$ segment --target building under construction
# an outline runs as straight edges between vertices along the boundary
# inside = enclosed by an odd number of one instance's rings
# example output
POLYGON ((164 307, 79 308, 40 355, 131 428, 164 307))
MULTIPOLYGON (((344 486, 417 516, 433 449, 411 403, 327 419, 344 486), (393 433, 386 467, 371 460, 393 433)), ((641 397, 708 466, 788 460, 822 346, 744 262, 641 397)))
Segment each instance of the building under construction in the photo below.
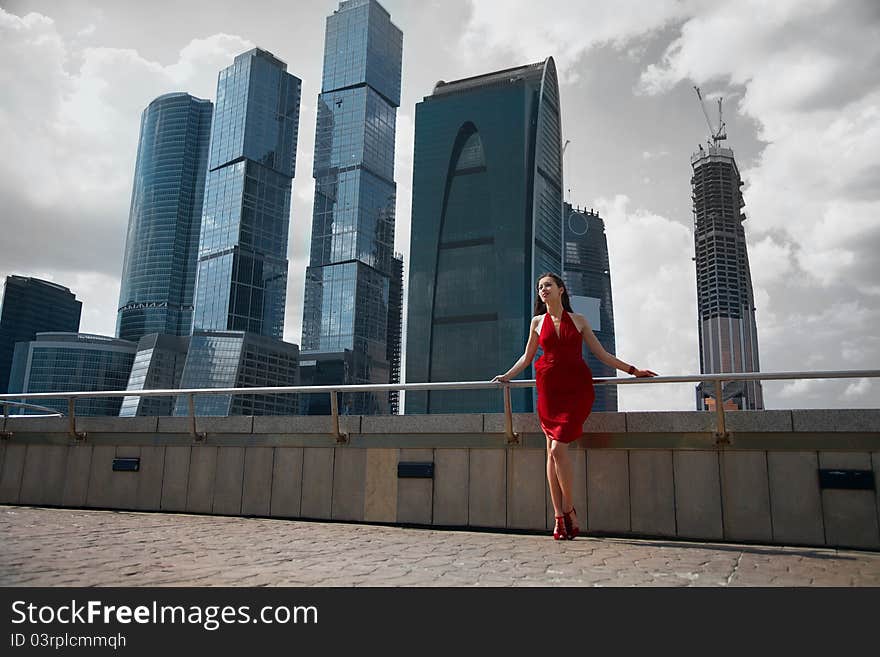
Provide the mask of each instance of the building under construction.
MULTIPOLYGON (((699 320, 701 373, 744 372, 759 372, 758 346, 753 293, 743 222, 746 218, 742 211, 744 203, 741 191, 742 182, 732 149, 717 146, 717 139, 724 138, 722 122, 718 131, 713 132, 714 144, 701 149, 691 157, 693 176, 691 180, 695 231, 695 255, 699 320)), ((761 385, 759 381, 725 383, 723 390, 725 407, 752 410, 764 409, 761 385)), ((714 384, 704 383, 697 387, 697 408, 701 410, 714 407, 714 384)))

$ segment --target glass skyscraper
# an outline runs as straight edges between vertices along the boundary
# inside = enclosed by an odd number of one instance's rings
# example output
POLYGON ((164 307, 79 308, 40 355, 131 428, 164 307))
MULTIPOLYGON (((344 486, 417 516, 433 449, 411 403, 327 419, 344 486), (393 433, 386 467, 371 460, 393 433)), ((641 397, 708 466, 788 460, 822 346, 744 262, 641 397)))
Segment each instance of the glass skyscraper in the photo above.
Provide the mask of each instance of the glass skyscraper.
POLYGON ((50 331, 75 332, 79 331, 82 304, 69 289, 55 283, 34 278, 13 275, 6 278, 0 311, 0 394, 8 392, 16 342, 28 342, 35 339, 37 333, 50 331))
MULTIPOLYGON (((742 182, 732 149, 714 146, 701 149, 691 157, 696 271, 701 373, 746 372, 759 372, 758 345, 753 292, 743 224, 745 217, 742 211, 744 202, 741 191, 742 182)), ((764 408, 761 382, 757 381, 724 383, 722 395, 725 403, 744 410, 760 410, 764 408)), ((697 410, 704 410, 714 404, 714 384, 697 386, 697 410)))
MULTIPOLYGON (((192 335, 180 388, 234 388, 288 386, 299 385, 298 369, 299 346, 257 334, 241 332, 197 332, 192 335)), ((195 396, 195 412, 199 416, 258 415, 296 415, 299 411, 298 394, 272 394, 232 395, 212 394, 195 396)), ((180 416, 189 414, 189 399, 185 396, 177 396, 174 414, 180 416)))
MULTIPOLYGON (((298 346, 282 342, 285 307, 291 184, 294 175, 301 88, 301 80, 287 72, 287 65, 262 49, 256 48, 237 56, 233 64, 220 72, 211 135, 198 256, 193 329, 179 387, 185 388, 292 386, 298 383, 298 346)), ((297 414, 298 403, 295 395, 255 395, 196 396, 196 415, 230 415, 297 414)), ((188 398, 177 397, 174 415, 188 415, 188 398)))
MULTIPOLYGON (((154 333, 143 337, 138 341, 137 350, 126 389, 135 391, 151 389, 179 389, 190 340, 190 336, 173 336, 154 333)), ((120 416, 172 416, 174 397, 132 396, 125 397, 121 405, 120 416)))
POLYGON ((159 97, 149 104, 142 115, 117 317, 117 337, 135 342, 146 334, 157 333, 180 336, 189 335, 191 328, 196 264, 213 105, 210 101, 196 98, 186 93, 171 93, 159 97))
MULTIPOLYGON (((32 393, 59 392, 112 391, 124 390, 129 377, 137 347, 136 343, 115 338, 89 334, 45 332, 37 334, 36 339, 29 342, 20 342, 16 346, 17 373, 10 382, 17 392, 32 393)), ((119 414, 122 398, 117 397, 79 399, 76 404, 76 414, 87 416, 114 416, 119 414)), ((39 404, 68 414, 67 400, 61 399, 39 400, 39 404)))
POLYGON ((265 51, 255 48, 236 57, 233 64, 220 72, 212 128, 199 243, 193 329, 204 331, 245 331, 282 339, 287 277, 287 256, 291 185, 294 174, 300 103, 301 81, 287 72, 287 65, 265 51))
MULTIPOLYGON (((563 233, 564 243, 562 276, 566 284, 573 310, 585 316, 598 340, 609 354, 616 354, 612 293, 609 259, 604 223, 601 217, 592 210, 582 210, 565 203, 563 214, 563 233)), ((617 386, 597 386, 593 411, 617 411, 617 386)), ((583 355, 595 377, 616 377, 616 371, 603 363, 584 344, 583 355)))
MULTIPOLYGON (((400 101, 402 49, 402 32, 393 24, 387 11, 376 0, 345 0, 327 20, 322 91, 318 99, 314 165, 315 190, 310 261, 306 272, 302 338, 303 358, 315 361, 314 383, 389 383, 390 377, 388 331, 395 224, 394 150, 397 107, 400 101), (345 380, 336 378, 343 371, 345 380)), ((388 393, 352 395, 340 405, 345 412, 371 414, 389 412, 388 393)))
MULTIPOLYGON (((487 380, 509 368, 523 352, 534 307, 536 275, 562 271, 562 171, 559 96, 555 63, 550 57, 543 62, 436 85, 433 93, 416 106, 410 262, 407 327, 406 382, 487 380)), ((406 394, 406 413, 501 412, 504 398, 497 389, 406 394)), ((533 411, 533 391, 526 389, 511 390, 514 411, 533 411)))

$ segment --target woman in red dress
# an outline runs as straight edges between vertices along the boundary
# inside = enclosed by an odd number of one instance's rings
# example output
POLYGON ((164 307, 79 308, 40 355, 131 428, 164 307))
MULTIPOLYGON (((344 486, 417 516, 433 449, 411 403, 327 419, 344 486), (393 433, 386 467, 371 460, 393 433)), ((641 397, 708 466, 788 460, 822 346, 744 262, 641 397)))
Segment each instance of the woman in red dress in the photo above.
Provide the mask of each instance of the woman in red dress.
POLYGON ((567 445, 581 436, 595 397, 591 371, 582 356, 581 345, 584 341, 599 360, 609 366, 639 377, 657 376, 654 372, 630 366, 607 352, 598 341, 585 317, 572 311, 569 298, 562 279, 555 274, 547 273, 538 278, 536 302, 525 352, 509 371, 494 378, 495 382, 506 383, 526 368, 532 361, 539 345, 544 352, 535 365, 535 373, 538 396, 537 413, 547 441, 547 475, 555 516, 554 539, 572 539, 580 533, 573 501, 573 469, 567 445))

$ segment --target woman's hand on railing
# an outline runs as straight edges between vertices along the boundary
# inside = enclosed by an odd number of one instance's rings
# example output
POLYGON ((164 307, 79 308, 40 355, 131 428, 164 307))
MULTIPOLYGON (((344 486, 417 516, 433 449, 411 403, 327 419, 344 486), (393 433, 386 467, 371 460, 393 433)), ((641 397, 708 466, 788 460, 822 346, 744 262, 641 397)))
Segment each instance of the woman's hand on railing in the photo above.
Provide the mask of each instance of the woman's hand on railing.
POLYGON ((496 375, 491 381, 491 382, 496 383, 507 383, 510 381, 510 377, 508 377, 505 375, 496 375))
POLYGON ((655 377, 659 375, 651 370, 643 370, 637 369, 633 372, 633 376, 638 378, 651 377, 655 377))

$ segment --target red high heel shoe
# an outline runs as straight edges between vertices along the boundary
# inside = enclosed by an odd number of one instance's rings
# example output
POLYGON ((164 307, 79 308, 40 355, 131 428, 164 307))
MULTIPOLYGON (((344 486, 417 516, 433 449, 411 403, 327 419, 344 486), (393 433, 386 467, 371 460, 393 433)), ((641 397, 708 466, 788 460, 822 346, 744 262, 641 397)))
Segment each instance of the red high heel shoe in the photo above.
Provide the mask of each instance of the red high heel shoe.
POLYGON ((571 517, 572 513, 576 515, 576 510, 573 506, 569 512, 564 513, 563 517, 565 530, 565 539, 571 540, 579 535, 579 526, 574 526, 571 517))
POLYGON ((555 516, 555 525, 553 535, 554 540, 568 539, 569 537, 567 533, 567 524, 564 516, 555 516))

